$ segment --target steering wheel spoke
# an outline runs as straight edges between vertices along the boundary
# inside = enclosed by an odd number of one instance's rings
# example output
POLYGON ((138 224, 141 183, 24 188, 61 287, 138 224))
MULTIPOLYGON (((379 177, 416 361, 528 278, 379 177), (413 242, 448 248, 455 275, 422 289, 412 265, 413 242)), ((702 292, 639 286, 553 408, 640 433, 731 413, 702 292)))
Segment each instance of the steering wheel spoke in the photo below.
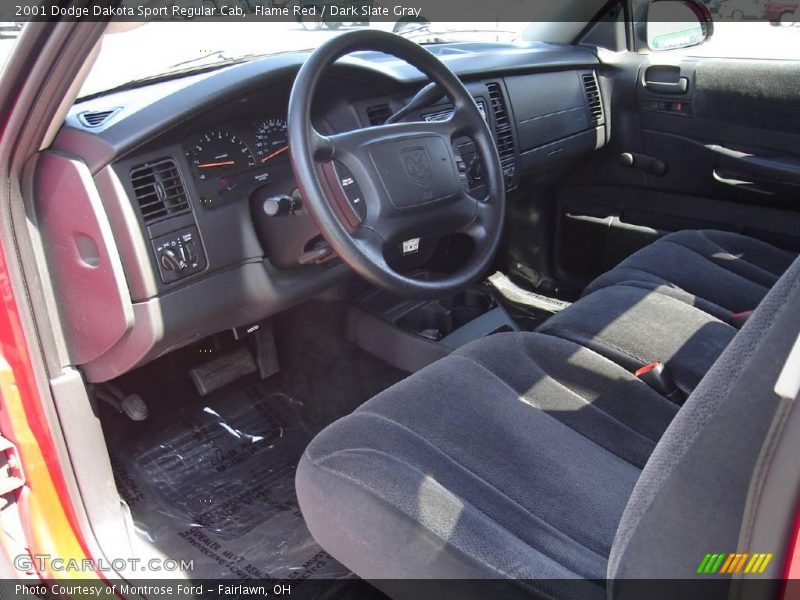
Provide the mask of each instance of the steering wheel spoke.
POLYGON ((352 236, 354 241, 362 251, 370 256, 372 260, 385 265, 385 257, 386 241, 381 235, 369 226, 362 226, 354 230, 352 236))
POLYGON ((450 130, 450 134, 453 138, 463 135, 467 135, 486 124, 481 113, 480 113, 474 100, 470 98, 469 102, 463 101, 457 101, 454 106, 452 116, 447 120, 441 123, 450 130))
POLYGON ((457 230, 456 233, 461 233, 467 235, 477 247, 484 243, 492 228, 496 226, 495 219, 495 212, 486 202, 479 200, 468 194, 465 194, 465 198, 469 201, 474 202, 475 208, 474 218, 457 230))
POLYGON ((312 125, 309 129, 309 144, 312 156, 316 162, 326 162, 331 161, 334 157, 335 146, 331 137, 322 134, 312 125))

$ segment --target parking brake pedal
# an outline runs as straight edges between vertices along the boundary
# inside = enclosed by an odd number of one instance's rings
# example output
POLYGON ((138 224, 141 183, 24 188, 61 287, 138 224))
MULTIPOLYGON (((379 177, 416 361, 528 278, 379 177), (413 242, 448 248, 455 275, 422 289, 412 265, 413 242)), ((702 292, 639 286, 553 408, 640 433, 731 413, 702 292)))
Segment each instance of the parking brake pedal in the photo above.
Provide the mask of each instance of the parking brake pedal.
POLYGON ((190 369, 190 376, 199 394, 205 396, 222 387, 246 375, 256 372, 257 366, 249 350, 243 346, 238 346, 236 349, 195 368, 190 369))

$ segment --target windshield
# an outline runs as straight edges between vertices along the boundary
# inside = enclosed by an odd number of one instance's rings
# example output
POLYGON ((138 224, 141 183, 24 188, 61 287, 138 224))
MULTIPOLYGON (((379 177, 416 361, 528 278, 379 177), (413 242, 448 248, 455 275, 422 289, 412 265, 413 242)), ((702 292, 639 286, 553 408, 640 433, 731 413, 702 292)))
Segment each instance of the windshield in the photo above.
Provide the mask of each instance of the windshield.
POLYGON ((95 94, 134 80, 256 56, 313 49, 326 40, 353 29, 370 28, 392 31, 422 44, 471 41, 486 42, 513 42, 528 25, 518 22, 501 22, 437 23, 409 20, 392 22, 348 23, 328 23, 309 18, 300 22, 251 22, 229 23, 195 21, 191 23, 181 22, 152 22, 104 37, 100 54, 81 91, 80 96, 95 94))

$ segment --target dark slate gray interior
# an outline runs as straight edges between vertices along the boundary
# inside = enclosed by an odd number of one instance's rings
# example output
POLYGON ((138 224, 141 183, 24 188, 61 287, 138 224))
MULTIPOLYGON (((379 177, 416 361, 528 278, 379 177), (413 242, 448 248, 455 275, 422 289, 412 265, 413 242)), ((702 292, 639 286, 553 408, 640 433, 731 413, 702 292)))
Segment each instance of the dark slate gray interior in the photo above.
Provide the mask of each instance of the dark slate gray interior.
MULTIPOLYGON (((84 407, 101 415, 108 447, 124 453, 123 441, 146 439, 141 428, 157 431, 187 410, 205 405, 186 374, 235 348, 259 359, 259 371, 229 382, 221 398, 258 378, 270 378, 260 401, 279 391, 302 416, 301 440, 315 436, 297 470, 296 539, 315 540, 345 566, 396 597, 416 597, 414 588, 389 589, 385 578, 515 578, 520 592, 548 598, 640 597, 632 578, 692 577, 699 553, 743 549, 749 539, 783 552, 796 493, 785 483, 768 519, 754 508, 760 496, 753 483, 766 479, 784 432, 773 423, 792 411, 773 388, 797 333, 800 157, 798 62, 703 59, 638 51, 623 2, 613 2, 570 43, 440 42, 425 46, 457 75, 482 113, 497 149, 505 192, 505 234, 491 268, 457 292, 485 298, 484 308, 447 298, 397 297, 360 279, 351 259, 330 251, 330 236, 306 202, 288 150, 297 132, 282 139, 281 159, 252 154, 253 166, 201 173, 201 140, 212 133, 235 135, 254 148, 267 120, 286 124, 293 86, 311 52, 283 53, 199 70, 76 101, 50 147, 31 158, 21 188, 27 202, 24 228, 41 233, 42 279, 54 291, 35 321, 58 313, 66 342, 51 358, 91 392, 111 383, 150 402, 150 421, 131 423, 113 404, 84 407), (533 304, 515 304, 481 279, 496 270, 533 304), (635 372, 656 361, 679 393, 668 394, 635 372), (190 268, 175 270, 168 251, 184 246, 187 234, 195 245, 190 268), (686 80, 683 94, 647 84, 660 73, 686 80), (782 540, 754 529, 766 518, 782 540), (143 169, 157 183, 141 187, 143 169), (96 127, 85 119, 107 113, 96 127)), ((332 64, 303 123, 329 136, 381 127, 428 83, 420 70, 377 51, 362 51, 332 64)), ((456 273, 476 248, 427 221, 383 256, 394 270, 420 283, 456 273)), ((487 194, 486 169, 470 140, 458 136, 452 175, 477 198, 487 194)), ((408 113, 401 124, 436 122, 454 112, 452 98, 441 97, 408 113)), ((279 482, 294 507, 291 483, 302 446, 294 447, 279 482)), ((98 506, 120 506, 111 485, 105 495, 82 483, 80 493, 98 506)), ((356 226, 367 223, 344 191, 346 176, 337 176, 356 226)), ((89 453, 68 426, 76 458, 89 453)), ((264 536, 264 543, 291 546, 288 536, 264 536)), ((435 597, 461 597, 449 586, 435 597)))
MULTIPOLYGON (((714 291, 718 306, 736 306, 738 289, 706 288, 702 276, 673 281, 665 270, 657 287, 637 286, 625 279, 626 273, 610 273, 605 279, 625 282, 597 288, 536 333, 502 333, 471 344, 402 381, 322 431, 308 447, 297 470, 297 494, 309 528, 318 542, 357 574, 366 578, 512 578, 541 597, 638 597, 626 580, 641 578, 691 578, 699 557, 712 548, 736 548, 750 483, 774 417, 781 400, 772 389, 800 330, 800 260, 796 260, 762 301, 741 331, 675 296, 714 291), (649 359, 664 359, 691 393, 682 409, 660 395, 628 370, 649 359), (566 339, 557 336, 577 325, 585 330, 566 339), (580 591, 562 580, 590 579, 580 591), (606 577, 618 582, 604 590, 606 577), (606 346, 617 351, 598 354, 606 346)), ((705 256, 692 249, 680 274, 707 272, 719 260, 731 260, 724 273, 750 272, 767 289, 769 266, 777 278, 784 255, 753 240, 724 236, 722 240, 751 251, 736 256, 711 248, 705 256)), ((704 232, 686 237, 696 240, 720 239, 716 232, 704 232)), ((658 248, 648 248, 630 262, 644 260, 658 248)))

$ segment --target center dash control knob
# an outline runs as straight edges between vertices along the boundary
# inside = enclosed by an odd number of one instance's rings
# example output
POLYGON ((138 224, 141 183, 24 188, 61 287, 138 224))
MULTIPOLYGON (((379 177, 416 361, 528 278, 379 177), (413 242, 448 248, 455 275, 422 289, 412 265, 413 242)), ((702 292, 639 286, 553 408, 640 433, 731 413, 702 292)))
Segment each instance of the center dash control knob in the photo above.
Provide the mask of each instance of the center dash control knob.
POLYGON ((174 250, 167 248, 162 251, 160 255, 160 261, 165 270, 170 271, 181 271, 186 265, 177 255, 174 250))

